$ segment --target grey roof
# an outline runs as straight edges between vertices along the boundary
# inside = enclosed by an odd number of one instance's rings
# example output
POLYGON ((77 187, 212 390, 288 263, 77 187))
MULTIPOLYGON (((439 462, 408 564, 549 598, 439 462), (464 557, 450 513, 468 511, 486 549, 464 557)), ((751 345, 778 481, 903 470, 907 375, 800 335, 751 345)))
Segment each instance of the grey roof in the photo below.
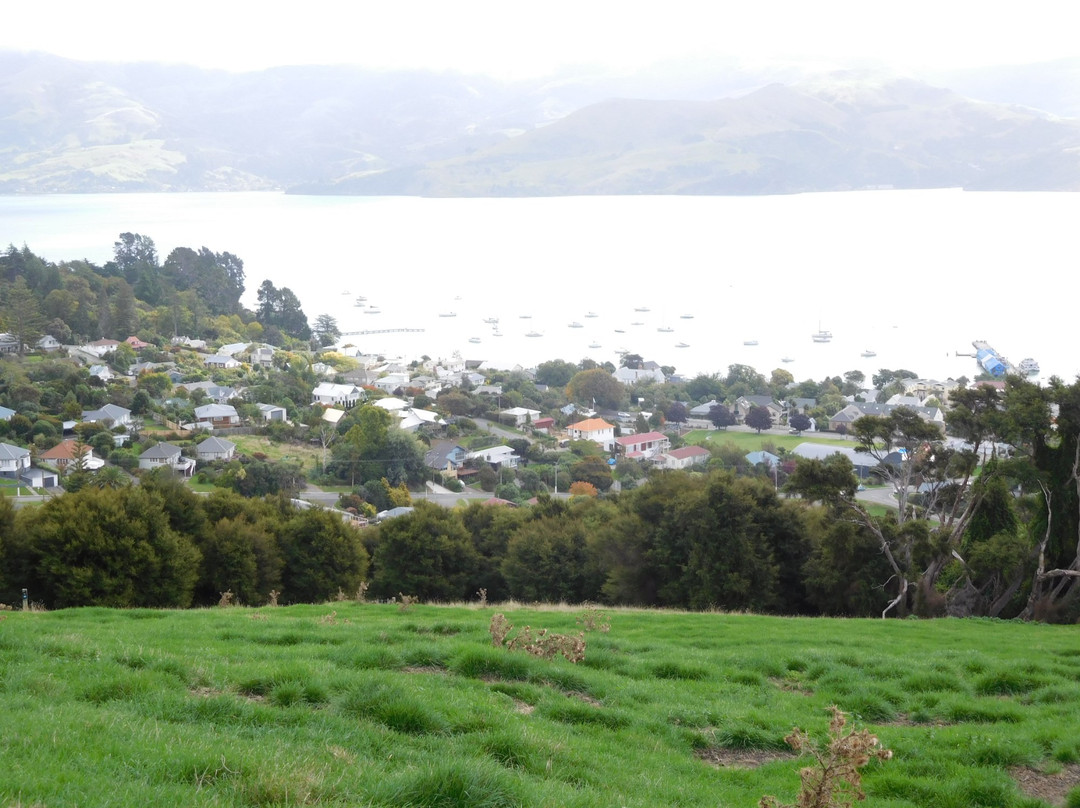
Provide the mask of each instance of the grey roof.
POLYGON ((83 411, 82 418, 85 421, 95 421, 109 419, 117 422, 131 416, 131 411, 127 409, 114 404, 109 403, 97 410, 83 411))
POLYGON ((202 454, 207 453, 216 453, 232 451, 236 445, 230 441, 215 437, 210 437, 198 444, 196 448, 198 453, 202 454))
POLYGON ((856 452, 854 448, 842 446, 833 446, 811 443, 801 443, 790 452, 799 457, 810 459, 823 460, 835 454, 840 454, 846 457, 857 467, 876 467, 879 463, 874 457, 867 453, 856 452))
POLYGON ((17 460, 30 454, 29 450, 6 443, 0 443, 0 459, 7 460, 17 460))
POLYGON ((147 449, 140 455, 140 459, 170 459, 178 456, 182 453, 180 447, 166 443, 160 443, 147 449))
POLYGON ((197 407, 193 411, 198 418, 209 418, 229 416, 237 416, 237 410, 230 404, 208 404, 197 407))

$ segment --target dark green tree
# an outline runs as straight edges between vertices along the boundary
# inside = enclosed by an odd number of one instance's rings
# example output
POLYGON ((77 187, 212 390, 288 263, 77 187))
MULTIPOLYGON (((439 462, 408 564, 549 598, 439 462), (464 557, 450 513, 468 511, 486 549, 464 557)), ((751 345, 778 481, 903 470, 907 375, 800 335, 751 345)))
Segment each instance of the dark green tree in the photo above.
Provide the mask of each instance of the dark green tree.
POLYGON ((400 594, 414 596, 426 601, 454 601, 472 598, 469 586, 475 581, 480 564, 480 558, 458 512, 420 501, 412 513, 386 521, 379 525, 374 540, 374 569, 371 585, 371 594, 378 597, 394 597, 400 594))

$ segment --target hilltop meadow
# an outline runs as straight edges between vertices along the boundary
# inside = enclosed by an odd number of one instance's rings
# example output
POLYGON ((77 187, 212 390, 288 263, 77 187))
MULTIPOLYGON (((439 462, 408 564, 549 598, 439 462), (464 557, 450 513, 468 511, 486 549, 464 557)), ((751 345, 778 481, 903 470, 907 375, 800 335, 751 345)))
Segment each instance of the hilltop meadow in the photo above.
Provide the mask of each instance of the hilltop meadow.
POLYGON ((238 806, 756 806, 766 794, 788 804, 796 799, 802 765, 784 741, 795 725, 823 744, 833 704, 848 714, 850 727, 872 732, 893 757, 862 768, 867 805, 1020 808, 1080 804, 1080 741, 1073 718, 1080 712, 1080 637, 1072 627, 991 620, 850 620, 568 607, 536 608, 510 603, 445 606, 341 600, 317 605, 172 611, 92 608, 0 613, 0 803, 11 806, 233 805, 238 806), (568 657, 545 658, 508 645, 529 626, 535 641, 542 627, 569 637, 568 657), (514 626, 498 647, 488 629, 498 613, 514 626))

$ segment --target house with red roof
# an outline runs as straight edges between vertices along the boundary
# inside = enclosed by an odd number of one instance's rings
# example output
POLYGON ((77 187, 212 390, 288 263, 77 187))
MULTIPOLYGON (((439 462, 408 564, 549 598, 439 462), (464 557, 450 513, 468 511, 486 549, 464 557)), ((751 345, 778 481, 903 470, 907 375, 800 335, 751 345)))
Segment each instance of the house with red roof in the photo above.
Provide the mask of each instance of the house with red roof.
POLYGON ((630 459, 649 459, 670 449, 670 439, 664 434, 654 431, 639 433, 615 438, 619 453, 630 459))

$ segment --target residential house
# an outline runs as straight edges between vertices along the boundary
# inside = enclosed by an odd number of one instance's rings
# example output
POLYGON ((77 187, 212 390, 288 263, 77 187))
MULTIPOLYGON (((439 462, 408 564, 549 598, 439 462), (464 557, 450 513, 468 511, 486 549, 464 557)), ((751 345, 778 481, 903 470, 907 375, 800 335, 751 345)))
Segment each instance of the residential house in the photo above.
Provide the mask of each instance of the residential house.
POLYGON ((203 428, 220 429, 239 425, 240 419, 236 409, 232 405, 212 403, 196 407, 194 413, 199 426, 203 428))
MULTIPOLYGON (((849 405, 829 418, 829 429, 833 431, 846 432, 855 420, 865 415, 888 416, 897 408, 893 405, 862 402, 856 402, 849 405)), ((924 420, 935 424, 944 436, 945 424, 944 414, 940 408, 934 407, 907 407, 924 420)))
POLYGON ((490 448, 471 452, 467 455, 467 459, 474 460, 482 460, 496 467, 501 466, 516 467, 520 458, 516 454, 513 448, 506 446, 496 446, 490 448))
POLYGON ((0 420, 5 421, 10 421, 12 417, 16 414, 16 411, 7 407, 0 405, 0 420))
POLYGON ((234 357, 241 353, 245 352, 248 348, 248 343, 243 342, 224 344, 216 350, 216 354, 223 356, 234 357))
POLYGON ((505 416, 507 420, 513 417, 515 426, 520 427, 534 420, 541 415, 541 411, 520 407, 514 407, 500 411, 500 417, 505 416))
POLYGON ((115 350, 121 344, 119 341, 110 339, 102 339, 79 346, 79 350, 86 354, 94 356, 100 359, 106 354, 115 350))
POLYGON ((739 422, 744 422, 747 414, 754 407, 765 407, 771 414, 774 426, 779 424, 785 413, 784 407, 773 400, 771 396, 762 395, 739 396, 735 403, 734 411, 739 422))
POLYGON ((171 339, 171 345, 183 347, 195 350, 201 350, 206 349, 207 345, 206 341, 201 339, 194 339, 183 336, 176 336, 171 339))
MULTIPOLYGON (((79 442, 73 439, 67 439, 40 454, 39 461, 62 470, 72 466, 76 461, 79 442)), ((96 470, 104 466, 105 461, 95 456, 92 447, 86 444, 82 444, 82 464, 84 469, 90 471, 96 470)))
POLYGON ((325 408, 321 417, 322 421, 332 424, 336 426, 345 415, 346 411, 345 410, 332 407, 325 408))
POLYGON ((835 454, 843 455, 851 461, 857 476, 861 479, 866 479, 877 466, 878 462, 873 456, 864 452, 856 452, 853 447, 841 446, 832 446, 824 444, 804 443, 793 448, 790 453, 796 456, 809 459, 824 460, 835 454))
POLYGON ((399 420, 398 425, 400 429, 407 431, 414 431, 423 426, 443 427, 447 423, 435 412, 427 410, 412 408, 407 409, 398 411, 399 420))
POLYGON ((592 418, 568 425, 567 430, 568 437, 572 440, 591 440, 609 451, 613 448, 615 439, 614 432, 614 426, 600 418, 592 418))
POLYGON ((785 409, 785 414, 788 418, 795 413, 806 413, 813 409, 817 406, 817 401, 815 398, 793 397, 784 401, 785 409))
POLYGON ((132 349, 137 351, 151 346, 151 343, 146 342, 133 335, 128 337, 124 342, 128 344, 132 349))
POLYGON ((62 347, 60 342, 54 337, 51 335, 47 334, 38 339, 34 346, 39 350, 48 351, 54 351, 58 350, 62 347))
POLYGON ((703 447, 694 445, 671 450, 655 457, 653 462, 664 468, 677 470, 705 464, 711 456, 709 451, 703 447))
POLYGON ((959 388, 959 383, 952 379, 941 381, 930 379, 904 379, 899 382, 907 395, 918 398, 920 406, 927 398, 934 397, 943 405, 947 404, 951 394, 959 388))
POLYGON ((210 437, 196 445, 196 454, 199 461, 208 462, 229 460, 234 457, 236 449, 236 445, 230 441, 215 437, 210 437))
POLYGON ((30 451, 24 448, 5 443, 0 443, 0 476, 10 478, 19 479, 24 471, 30 468, 30 451))
POLYGON ((0 333, 0 353, 18 353, 20 347, 18 338, 10 333, 0 333))
POLYGON ((375 400, 371 405, 390 412, 398 412, 409 408, 409 403, 399 398, 391 397, 386 397, 375 400))
POLYGON ((208 368, 221 369, 231 369, 241 367, 241 362, 232 357, 219 354, 207 356, 203 359, 204 366, 208 368))
POLYGON ((388 393, 392 393, 398 389, 409 386, 410 376, 409 372, 392 372, 378 378, 373 382, 373 386, 388 393))
POLYGON ((324 406, 337 406, 347 409, 352 407, 365 398, 365 394, 361 388, 352 384, 339 384, 323 382, 316 386, 312 393, 312 404, 320 404, 324 406))
POLYGON ((88 373, 91 377, 96 378, 104 382, 107 382, 113 379, 116 375, 108 365, 102 364, 94 364, 89 367, 88 373))
POLYGON ((329 377, 336 375, 336 369, 334 366, 321 362, 316 362, 311 365, 311 370, 316 376, 329 377))
POLYGON ((182 455, 180 447, 166 443, 160 443, 145 450, 139 457, 139 469, 149 470, 166 467, 184 475, 190 475, 194 468, 195 461, 182 455))
POLYGON ((257 403, 256 406, 259 409, 262 419, 267 422, 283 422, 287 420, 287 411, 285 407, 264 403, 257 403))
POLYGON ((532 428, 534 432, 544 434, 551 434, 552 430, 554 429, 555 423, 554 419, 550 417, 541 418, 535 419, 532 424, 532 428))
POLYGON ((624 366, 619 368, 612 374, 614 378, 628 386, 641 382, 647 382, 666 383, 666 378, 660 367, 645 367, 638 369, 629 368, 624 366))
POLYGON ((630 459, 648 459, 660 454, 668 452, 670 448, 670 440, 667 436, 655 431, 640 433, 615 438, 619 453, 630 459))
POLYGON ((86 422, 105 423, 111 427, 128 427, 132 425, 131 410, 109 403, 97 410, 83 411, 81 421, 86 422))
POLYGON ((51 488, 59 485, 59 473, 36 467, 32 467, 25 470, 19 478, 22 483, 33 488, 51 488))
POLYGON ((479 395, 484 395, 497 398, 503 394, 503 386, 500 384, 483 384, 476 387, 473 391, 474 394, 479 395))
POLYGON ((274 346, 264 345, 253 347, 250 353, 249 361, 252 366, 265 367, 271 367, 273 363, 273 359, 275 352, 274 346))
POLYGON ((745 458, 750 466, 755 466, 762 464, 774 469, 779 466, 780 460, 779 456, 767 451, 761 450, 746 454, 745 458))
POLYGON ((721 404, 717 400, 713 399, 705 403, 697 405, 688 410, 688 415, 690 419, 701 420, 708 420, 713 407, 721 404))
POLYGON ((429 468, 436 470, 448 475, 456 476, 458 470, 465 462, 467 455, 466 450, 459 445, 448 442, 444 442, 434 445, 425 455, 425 465, 429 468))
POLYGON ((185 390, 191 395, 197 390, 202 390, 208 400, 218 403, 226 403, 231 399, 240 397, 241 390, 228 386, 219 385, 212 381, 199 381, 176 384, 175 390, 185 390))

